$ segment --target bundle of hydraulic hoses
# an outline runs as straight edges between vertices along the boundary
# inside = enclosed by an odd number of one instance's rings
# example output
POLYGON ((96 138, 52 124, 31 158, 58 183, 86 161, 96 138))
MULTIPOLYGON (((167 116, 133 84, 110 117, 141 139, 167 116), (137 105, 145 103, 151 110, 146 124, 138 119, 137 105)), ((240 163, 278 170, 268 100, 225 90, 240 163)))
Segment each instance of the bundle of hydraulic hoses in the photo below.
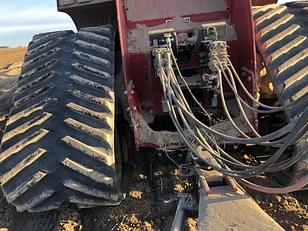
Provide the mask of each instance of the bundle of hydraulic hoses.
POLYGON ((275 107, 263 104, 256 99, 246 88, 225 51, 222 56, 215 53, 215 47, 219 46, 220 51, 228 48, 225 43, 221 43, 212 44, 213 50, 210 57, 212 68, 214 67, 218 76, 217 87, 226 116, 237 131, 241 134, 243 138, 229 136, 218 131, 200 121, 194 114, 187 101, 178 80, 179 77, 183 83, 195 102, 210 119, 210 113, 201 105, 193 94, 181 72, 171 46, 161 49, 154 50, 155 62, 157 73, 162 85, 164 95, 170 116, 178 132, 183 140, 194 155, 214 169, 228 176, 234 177, 240 180, 249 187, 259 191, 263 191, 269 193, 284 193, 299 190, 308 184, 308 176, 303 178, 294 184, 285 188, 268 188, 251 183, 247 179, 252 178, 264 173, 278 172, 288 168, 308 154, 307 143, 301 151, 285 159, 281 158, 289 146, 294 144, 305 136, 307 136, 307 130, 308 108, 298 115, 288 124, 284 127, 268 135, 262 136, 256 131, 247 116, 246 110, 251 110, 256 113, 274 113, 284 110, 299 102, 294 102, 286 106, 275 107), (229 154, 218 144, 227 143, 249 145, 255 145, 272 146, 278 149, 270 158, 256 166, 251 166, 236 159, 229 154), (225 98, 223 77, 233 92, 240 111, 245 121, 253 133, 255 137, 250 137, 236 124, 229 111, 225 98), (263 110, 252 106, 242 98, 238 92, 238 84, 249 98, 263 110), (214 164, 203 157, 202 151, 207 151, 218 164, 214 164))

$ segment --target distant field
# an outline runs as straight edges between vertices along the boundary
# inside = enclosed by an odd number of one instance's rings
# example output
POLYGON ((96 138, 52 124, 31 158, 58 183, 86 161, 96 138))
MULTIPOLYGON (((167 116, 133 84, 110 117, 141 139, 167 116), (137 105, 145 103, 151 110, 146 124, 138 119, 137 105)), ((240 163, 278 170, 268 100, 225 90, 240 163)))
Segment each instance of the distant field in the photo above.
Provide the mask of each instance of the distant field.
POLYGON ((23 61, 26 50, 26 47, 20 47, 16 48, 0 48, 0 70, 7 66, 8 65, 19 62, 21 62, 23 61))

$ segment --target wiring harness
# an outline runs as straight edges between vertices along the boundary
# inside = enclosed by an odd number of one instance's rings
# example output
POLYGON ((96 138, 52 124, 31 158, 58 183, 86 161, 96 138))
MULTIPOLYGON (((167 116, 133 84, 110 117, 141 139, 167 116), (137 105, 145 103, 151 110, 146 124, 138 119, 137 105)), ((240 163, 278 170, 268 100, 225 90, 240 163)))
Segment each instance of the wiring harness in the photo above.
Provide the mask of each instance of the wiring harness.
POLYGON ((218 171, 227 176, 234 177, 240 180, 249 187, 259 191, 263 191, 269 193, 282 193, 300 190, 308 183, 308 176, 303 178, 295 184, 286 188, 274 189, 256 185, 247 180, 261 174, 261 173, 278 172, 290 167, 305 156, 308 151, 306 142, 304 147, 301 151, 286 159, 281 158, 289 146, 294 144, 302 138, 307 139, 307 130, 308 108, 298 115, 286 126, 268 135, 262 136, 258 133, 249 119, 246 113, 247 110, 257 113, 273 113, 285 110, 299 102, 294 102, 286 106, 275 107, 263 104, 256 99, 246 88, 236 71, 228 55, 226 42, 220 41, 211 42, 209 45, 209 67, 211 71, 217 73, 218 79, 217 84, 217 88, 225 114, 228 119, 236 130, 241 134, 242 138, 230 136, 222 133, 203 123, 195 116, 183 92, 178 80, 179 77, 183 83, 195 102, 209 119, 211 119, 210 113, 201 105, 193 94, 181 72, 175 56, 173 52, 170 39, 167 39, 167 46, 153 49, 153 53, 157 76, 159 77, 170 116, 179 134, 190 150, 194 157, 204 162, 213 169, 218 171), (279 148, 272 156, 262 163, 256 166, 248 165, 234 158, 220 146, 224 143, 271 146, 279 148), (245 122, 253 133, 253 137, 248 136, 236 123, 232 117, 227 105, 226 100, 223 79, 227 82, 234 94, 235 99, 240 112, 245 122), (238 84, 253 103, 264 109, 261 110, 256 107, 252 106, 241 97, 239 93, 238 84))

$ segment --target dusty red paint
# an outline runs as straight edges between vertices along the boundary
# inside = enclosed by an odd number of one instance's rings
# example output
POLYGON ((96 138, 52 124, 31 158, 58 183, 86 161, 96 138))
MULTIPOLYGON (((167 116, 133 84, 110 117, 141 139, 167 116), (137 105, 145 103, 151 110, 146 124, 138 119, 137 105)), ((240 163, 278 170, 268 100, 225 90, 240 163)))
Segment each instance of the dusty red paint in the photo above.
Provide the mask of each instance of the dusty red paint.
MULTIPOLYGON (((162 15, 166 15, 169 17, 146 20, 138 19, 131 21, 128 20, 128 4, 130 0, 116 0, 116 4, 118 24, 122 53, 125 78, 127 88, 132 82, 135 87, 134 91, 128 90, 128 94, 129 104, 135 138, 135 144, 137 149, 141 147, 153 147, 157 148, 163 145, 158 143, 153 138, 153 143, 142 143, 138 137, 144 132, 142 126, 138 123, 137 114, 142 115, 144 109, 154 115, 159 115, 163 113, 161 102, 162 95, 161 86, 159 80, 156 76, 152 65, 152 61, 150 53, 138 52, 129 53, 128 44, 129 33, 138 25, 142 25, 147 27, 151 27, 167 23, 165 19, 173 19, 172 15, 168 15, 167 9, 164 6, 164 0, 155 0, 156 6, 161 6, 159 10, 163 12, 162 15), (152 106, 144 108, 141 106, 150 103, 152 106)), ((253 22, 251 8, 251 1, 243 0, 227 0, 227 7, 225 11, 210 12, 191 15, 188 7, 181 17, 190 17, 191 22, 209 22, 223 19, 231 21, 235 28, 237 36, 237 40, 228 42, 231 59, 240 74, 243 68, 249 70, 250 74, 243 74, 242 79, 246 86, 252 93, 256 94, 256 79, 255 75, 256 71, 256 54, 253 22)), ((174 7, 177 7, 177 2, 183 0, 174 0, 174 7)), ((207 107, 208 102, 206 99, 203 106, 207 107)), ((146 9, 143 14, 148 14, 146 9)), ((181 145, 181 139, 178 144, 181 145)), ((241 92, 242 96, 246 95, 241 92)))

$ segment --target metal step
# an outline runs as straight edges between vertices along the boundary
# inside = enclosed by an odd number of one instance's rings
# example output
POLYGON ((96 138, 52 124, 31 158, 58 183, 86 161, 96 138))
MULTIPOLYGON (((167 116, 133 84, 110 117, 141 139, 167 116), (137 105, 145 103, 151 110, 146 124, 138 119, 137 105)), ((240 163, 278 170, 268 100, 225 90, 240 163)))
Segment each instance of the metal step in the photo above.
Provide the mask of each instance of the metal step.
POLYGON ((199 225, 198 230, 207 231, 235 230, 238 231, 257 231, 261 230, 264 231, 277 230, 275 231, 283 230, 268 214, 264 212, 252 198, 239 186, 231 178, 225 178, 219 173, 215 171, 202 171, 200 177, 200 185, 202 186, 199 192, 199 208, 198 215, 199 225), (224 183, 228 181, 228 184, 224 183))

